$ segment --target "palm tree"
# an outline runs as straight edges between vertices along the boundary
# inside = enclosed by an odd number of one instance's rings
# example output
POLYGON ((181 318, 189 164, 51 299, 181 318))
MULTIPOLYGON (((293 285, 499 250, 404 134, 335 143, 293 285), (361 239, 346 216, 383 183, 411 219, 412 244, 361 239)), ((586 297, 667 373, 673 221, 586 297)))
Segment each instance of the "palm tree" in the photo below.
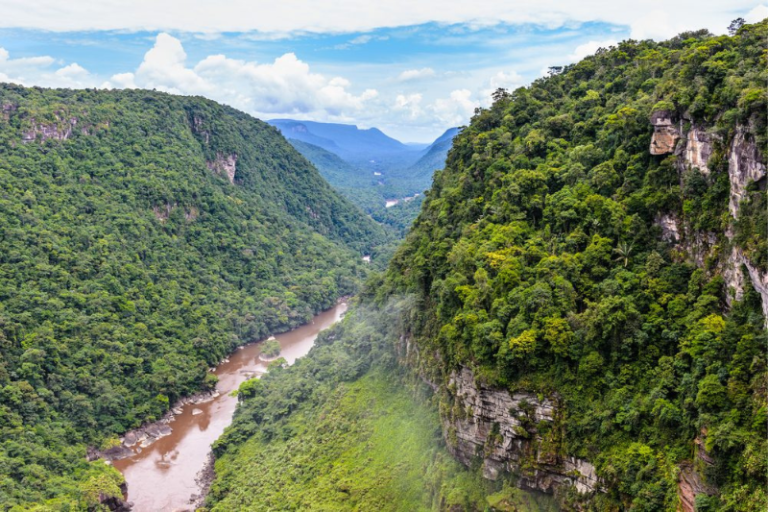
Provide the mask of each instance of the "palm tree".
POLYGON ((628 265, 629 259, 633 249, 633 245, 626 242, 620 242, 614 250, 614 252, 618 254, 618 261, 623 261, 625 269, 628 265))

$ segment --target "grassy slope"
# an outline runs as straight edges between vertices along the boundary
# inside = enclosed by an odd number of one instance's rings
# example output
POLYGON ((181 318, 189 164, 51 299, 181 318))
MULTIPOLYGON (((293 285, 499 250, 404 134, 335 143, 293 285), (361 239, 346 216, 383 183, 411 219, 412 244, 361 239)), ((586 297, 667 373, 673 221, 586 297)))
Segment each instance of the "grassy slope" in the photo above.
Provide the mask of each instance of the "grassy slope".
MULTIPOLYGON (((421 511, 441 509, 453 504, 483 508, 487 483, 481 482, 477 474, 467 470, 451 458, 443 446, 437 410, 394 377, 380 370, 373 370, 358 380, 340 385, 324 404, 299 408, 287 425, 292 434, 288 439, 263 440, 254 436, 242 446, 236 457, 224 456, 217 461, 216 467, 219 478, 228 480, 233 491, 213 507, 213 511, 252 510, 334 510, 421 511)), ((515 491, 504 490, 491 498, 503 510, 546 510, 547 499, 515 491), (525 508, 508 508, 513 504, 525 508)))
POLYGON ((404 301, 377 312, 354 306, 341 323, 322 333, 311 353, 288 369, 275 369, 262 379, 247 381, 240 389, 242 401, 232 425, 214 446, 217 475, 208 498, 210 510, 359 510, 406 511, 433 510, 485 510, 493 500, 498 510, 548 511, 552 500, 482 480, 476 470, 465 469, 445 450, 437 409, 430 390, 420 381, 406 376, 392 354, 394 329, 404 301))

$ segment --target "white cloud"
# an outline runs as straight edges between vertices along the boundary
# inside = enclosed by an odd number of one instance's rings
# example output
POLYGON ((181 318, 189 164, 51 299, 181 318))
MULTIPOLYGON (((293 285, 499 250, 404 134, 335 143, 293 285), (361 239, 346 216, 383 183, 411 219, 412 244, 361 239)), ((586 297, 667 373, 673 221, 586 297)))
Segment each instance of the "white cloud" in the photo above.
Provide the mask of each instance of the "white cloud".
POLYGON ((576 47, 573 52, 566 57, 567 63, 577 62, 588 56, 593 55, 600 48, 608 48, 617 45, 618 41, 611 39, 607 40, 597 41, 589 41, 576 47))
POLYGON ((204 80, 193 70, 186 67, 186 54, 180 41, 165 33, 159 33, 156 39, 155 45, 146 54, 136 73, 135 80, 141 87, 158 89, 173 93, 202 94, 213 92, 209 84, 204 80))
POLYGON ((758 5, 751 10, 744 16, 745 20, 749 23, 753 23, 758 22, 768 17, 768 5, 762 4, 758 5))
POLYGON ((497 89, 502 88, 509 90, 513 90, 523 85, 524 83, 524 78, 514 71, 510 72, 499 71, 491 77, 488 83, 488 87, 481 91, 481 102, 485 107, 491 103, 491 96, 497 89))
POLYGON ((436 74, 433 68, 428 67, 424 67, 426 68, 405 70, 398 75, 397 80, 401 82, 415 81, 435 77, 436 74))
POLYGON ((127 72, 129 73, 121 73, 113 75, 110 79, 110 81, 102 85, 102 88, 135 88, 137 87, 134 80, 135 77, 133 73, 127 72))
POLYGON ((334 49, 341 50, 345 50, 350 48, 354 46, 364 45, 372 41, 385 41, 389 39, 389 36, 375 36, 368 34, 363 34, 350 40, 345 43, 339 44, 334 46, 334 49))
POLYGON ((479 105, 478 101, 472 98, 472 92, 467 89, 459 89, 451 92, 449 98, 437 99, 430 108, 430 110, 440 122, 444 126, 457 126, 467 123, 474 111, 479 105))
POLYGON ((89 74, 87 70, 75 63, 57 69, 53 69, 56 60, 49 56, 41 56, 18 58, 12 58, 8 51, 0 47, 0 81, 17 83, 24 85, 35 85, 47 87, 69 87, 73 88, 93 86, 97 83, 96 78, 89 74))
POLYGON ((223 102, 259 116, 268 117, 278 114, 311 117, 318 119, 347 119, 366 108, 367 104, 378 97, 378 91, 368 88, 358 95, 350 92, 351 82, 343 77, 328 77, 311 71, 310 66, 292 53, 285 54, 271 62, 263 64, 230 58, 220 54, 208 56, 193 66, 187 63, 187 55, 181 42, 176 38, 162 32, 157 37, 154 45, 147 53, 135 73, 122 73, 112 76, 104 87, 156 89, 172 93, 201 95, 223 102))
POLYGON ((513 23, 537 23, 548 27, 567 26, 577 22, 600 21, 631 27, 633 37, 669 37, 680 29, 706 28, 723 34, 729 21, 740 13, 747 13, 758 4, 753 0, 732 0, 725 2, 681 0, 659 4, 657 10, 649 11, 648 3, 634 0, 585 0, 578 2, 558 0, 518 0, 514 2, 449 0, 391 0, 376 4, 354 0, 295 0, 287 3, 263 0, 231 0, 213 5, 207 0, 134 0, 130 2, 93 2, 89 0, 38 0, 31 2, 3 0, 0 27, 21 27, 56 31, 127 30, 174 30, 201 33, 261 31, 265 33, 306 32, 338 33, 369 32, 377 28, 410 26, 431 22, 448 24, 466 23, 473 27, 481 27, 500 22, 513 23))
POLYGON ((406 112, 409 120, 415 120, 419 119, 423 116, 424 112, 421 105, 422 99, 422 95, 418 93, 408 94, 410 95, 399 94, 395 99, 394 109, 402 112, 406 112))
MULTIPOLYGON (((631 24, 631 38, 639 40, 646 39, 664 39, 686 30, 701 28, 706 28, 706 25, 693 25, 690 18, 674 16, 668 10, 656 9, 641 13, 631 24)), ((727 17, 724 17, 719 20, 721 25, 727 25, 727 17)), ((723 32, 725 27, 717 27, 719 32, 723 32)))

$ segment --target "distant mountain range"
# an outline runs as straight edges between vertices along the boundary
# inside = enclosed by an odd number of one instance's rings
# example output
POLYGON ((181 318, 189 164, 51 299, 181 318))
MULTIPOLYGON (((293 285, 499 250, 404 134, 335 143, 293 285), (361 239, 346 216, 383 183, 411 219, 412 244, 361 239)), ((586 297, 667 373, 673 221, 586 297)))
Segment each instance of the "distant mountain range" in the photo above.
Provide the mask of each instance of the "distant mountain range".
POLYGON ((443 167, 454 137, 458 134, 458 128, 450 128, 430 144, 403 143, 385 134, 377 128, 361 129, 353 125, 281 119, 267 121, 279 130, 302 155, 313 163, 327 181, 349 199, 378 221, 393 225, 400 229, 407 228, 418 212, 420 201, 401 201, 405 198, 417 197, 430 186, 434 171, 443 167), (393 201, 399 201, 397 208, 387 208, 386 204, 392 205, 393 201))
POLYGON ((386 135, 377 128, 361 129, 353 125, 292 120, 288 119, 275 119, 267 122, 278 128, 286 138, 303 141, 317 146, 347 158, 366 157, 366 156, 402 152, 415 152, 419 150, 386 135))

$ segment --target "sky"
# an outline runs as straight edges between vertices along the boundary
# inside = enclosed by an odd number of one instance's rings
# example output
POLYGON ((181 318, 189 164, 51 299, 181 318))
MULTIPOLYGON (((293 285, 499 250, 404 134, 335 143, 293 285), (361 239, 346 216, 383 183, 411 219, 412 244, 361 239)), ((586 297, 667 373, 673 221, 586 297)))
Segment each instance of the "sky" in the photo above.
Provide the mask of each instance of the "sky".
POLYGON ((751 23, 768 17, 768 3, 752 0, 677 0, 673 2, 572 0, 387 0, 379 2, 352 0, 130 0, 0 0, 0 81, 48 87, 144 88, 211 98, 264 119, 285 118, 356 124, 362 128, 375 127, 404 142, 430 142, 450 127, 466 124, 477 107, 489 105, 491 92, 500 87, 515 89, 543 75, 549 66, 568 64, 628 38, 663 40, 683 31, 705 28, 717 34, 725 33, 730 21, 741 16, 751 23))

